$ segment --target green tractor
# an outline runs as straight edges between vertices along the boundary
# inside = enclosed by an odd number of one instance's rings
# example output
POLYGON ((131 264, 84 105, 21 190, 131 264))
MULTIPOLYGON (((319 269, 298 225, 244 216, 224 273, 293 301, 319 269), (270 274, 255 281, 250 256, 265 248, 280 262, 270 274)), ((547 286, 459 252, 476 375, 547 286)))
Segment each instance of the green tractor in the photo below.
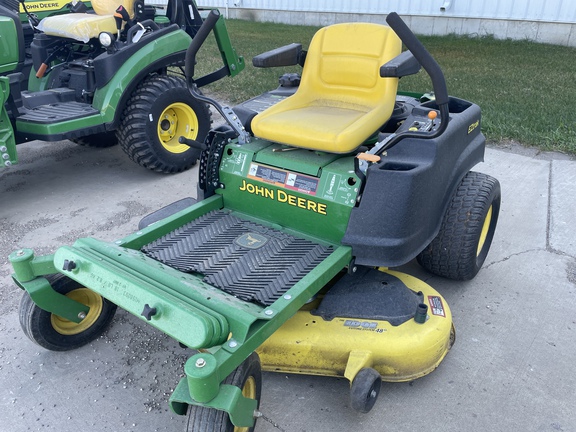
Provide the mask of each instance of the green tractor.
MULTIPOLYGON (((166 173, 180 172, 193 166, 199 157, 199 151, 179 142, 181 136, 188 139, 203 140, 211 126, 211 114, 208 106, 195 100, 188 92, 182 71, 186 51, 208 12, 199 10, 194 0, 173 0, 151 3, 147 0, 129 0, 121 3, 116 0, 95 0, 87 5, 81 2, 68 4, 69 10, 57 1, 20 3, 15 0, 0 0, 0 113, 0 168, 17 164, 16 145, 31 140, 56 141, 68 139, 82 145, 108 147, 118 143, 133 161, 150 170, 166 173)), ((244 63, 232 46, 222 17, 215 27, 216 39, 223 63, 223 67, 194 81, 200 87, 227 76, 234 76, 244 68, 244 63)))
POLYGON ((99 337, 109 325, 118 305, 193 350, 184 367, 184 374, 169 400, 173 412, 189 416, 188 432, 252 430, 258 417, 263 370, 340 377, 350 380, 350 407, 365 414, 373 408, 383 380, 393 382, 410 381, 436 370, 456 340, 450 309, 443 297, 425 282, 391 268, 416 260, 429 272, 455 280, 471 280, 484 264, 496 227, 500 204, 500 185, 495 178, 470 170, 484 158, 485 139, 480 129, 481 111, 475 103, 449 96, 441 68, 395 12, 388 15, 386 25, 367 23, 342 23, 319 29, 306 52, 300 44, 291 44, 253 58, 255 67, 303 65, 302 74, 282 76, 280 87, 230 109, 197 92, 194 75, 196 52, 219 19, 216 11, 209 14, 187 51, 185 67, 190 93, 198 104, 211 103, 228 122, 210 131, 203 143, 183 136, 179 140, 201 151, 197 200, 190 198, 172 204, 142 219, 137 231, 112 243, 84 237, 50 255, 36 257, 32 249, 15 250, 10 256, 16 284, 24 290, 19 319, 26 336, 46 349, 61 351, 77 348, 99 337), (399 94, 396 86, 400 77, 417 73, 423 67, 433 82, 434 95, 399 94))

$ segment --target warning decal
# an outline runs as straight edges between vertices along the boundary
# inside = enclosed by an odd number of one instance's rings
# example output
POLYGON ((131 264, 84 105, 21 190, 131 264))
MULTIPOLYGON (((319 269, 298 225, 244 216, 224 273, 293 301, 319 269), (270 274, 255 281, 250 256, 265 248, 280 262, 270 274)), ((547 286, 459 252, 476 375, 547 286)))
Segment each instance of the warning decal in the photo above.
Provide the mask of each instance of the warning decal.
POLYGON ((248 178, 257 180, 309 195, 316 195, 319 181, 317 178, 312 177, 263 165, 252 163, 248 173, 248 178))
POLYGON ((442 300, 439 296, 428 296, 428 301, 430 306, 430 310, 432 314, 437 316, 446 317, 446 315, 442 300))

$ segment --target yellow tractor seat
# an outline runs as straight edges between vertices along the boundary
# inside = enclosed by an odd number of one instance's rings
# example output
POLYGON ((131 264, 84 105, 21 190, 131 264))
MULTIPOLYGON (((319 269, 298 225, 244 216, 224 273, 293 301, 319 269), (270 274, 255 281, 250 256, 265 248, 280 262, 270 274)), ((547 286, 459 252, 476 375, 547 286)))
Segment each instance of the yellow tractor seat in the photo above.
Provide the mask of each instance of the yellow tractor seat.
POLYGON ((60 15, 44 18, 36 28, 48 35, 74 39, 86 43, 92 38, 97 38, 100 33, 104 31, 112 33, 116 33, 117 29, 114 14, 117 9, 121 4, 132 18, 133 14, 133 6, 134 0, 95 0, 90 3, 96 14, 74 13, 60 15))
POLYGON ((333 25, 320 29, 312 39, 305 62, 300 85, 295 94, 260 113, 252 119, 251 128, 255 136, 291 146, 334 153, 347 153, 355 150, 390 118, 395 103, 398 78, 380 78, 379 71, 381 66, 401 53, 402 43, 390 27, 368 23, 347 23, 333 25))

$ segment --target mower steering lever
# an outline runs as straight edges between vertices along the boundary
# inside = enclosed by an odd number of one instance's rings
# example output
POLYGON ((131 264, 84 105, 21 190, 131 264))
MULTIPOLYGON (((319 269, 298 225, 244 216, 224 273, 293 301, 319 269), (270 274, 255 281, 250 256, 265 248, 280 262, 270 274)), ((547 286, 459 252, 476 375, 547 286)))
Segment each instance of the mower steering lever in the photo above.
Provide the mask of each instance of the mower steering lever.
MULTIPOLYGON (((382 141, 378 143, 367 153, 373 155, 380 155, 397 144, 402 140, 409 137, 424 139, 432 139, 442 135, 448 126, 449 118, 449 97, 443 72, 436 61, 396 12, 392 12, 387 16, 386 20, 388 24, 400 38, 403 42, 426 71, 432 80, 436 101, 440 115, 440 120, 439 125, 435 130, 434 125, 434 118, 430 118, 425 128, 418 131, 406 131, 396 134, 392 134, 382 141)), ((380 72, 381 76, 386 77, 386 67, 382 66, 380 72)), ((366 167, 366 161, 362 161, 361 168, 366 167)))
POLYGON ((436 61, 414 34, 399 16, 397 13, 393 12, 386 17, 386 21, 403 42, 426 71, 430 77, 432 81, 437 104, 440 105, 448 104, 449 98, 445 79, 442 70, 436 61))
POLYGON ((243 125, 234 112, 230 107, 221 105, 213 99, 200 94, 194 81, 194 72, 196 61, 196 54, 210 33, 214 28, 220 17, 220 13, 216 10, 211 10, 207 17, 193 39, 187 50, 185 58, 185 70, 186 80, 190 93, 195 99, 213 106, 232 128, 237 134, 239 144, 244 144, 250 142, 250 135, 245 129, 243 125))

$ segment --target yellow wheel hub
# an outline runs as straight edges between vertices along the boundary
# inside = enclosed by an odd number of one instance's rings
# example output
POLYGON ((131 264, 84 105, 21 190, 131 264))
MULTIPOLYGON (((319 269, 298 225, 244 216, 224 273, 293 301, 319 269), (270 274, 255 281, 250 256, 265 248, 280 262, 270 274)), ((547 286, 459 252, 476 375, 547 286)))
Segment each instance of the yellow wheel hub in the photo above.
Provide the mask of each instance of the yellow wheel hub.
POLYGON ((160 142, 167 151, 177 154, 182 153, 189 149, 188 145, 180 144, 178 140, 180 136, 190 139, 195 139, 198 134, 199 122, 196 114, 192 108, 183 103, 178 102, 169 105, 161 114, 158 120, 157 131, 160 142))
POLYGON ((51 324, 55 331, 63 335, 69 336, 79 334, 85 331, 91 327, 101 315, 103 307, 103 300, 101 296, 86 288, 78 288, 66 294, 67 297, 85 305, 89 307, 90 309, 85 318, 78 324, 53 314, 51 316, 51 324))
MULTIPOLYGON (((247 398, 254 399, 257 397, 256 392, 256 382, 253 376, 250 376, 246 381, 242 389, 242 395, 247 398)), ((248 432, 250 428, 246 427, 234 427, 234 432, 248 432)))
POLYGON ((491 222, 492 216, 492 206, 490 206, 490 207, 485 218, 480 237, 477 250, 477 256, 479 256, 484 246, 487 237, 491 222))

